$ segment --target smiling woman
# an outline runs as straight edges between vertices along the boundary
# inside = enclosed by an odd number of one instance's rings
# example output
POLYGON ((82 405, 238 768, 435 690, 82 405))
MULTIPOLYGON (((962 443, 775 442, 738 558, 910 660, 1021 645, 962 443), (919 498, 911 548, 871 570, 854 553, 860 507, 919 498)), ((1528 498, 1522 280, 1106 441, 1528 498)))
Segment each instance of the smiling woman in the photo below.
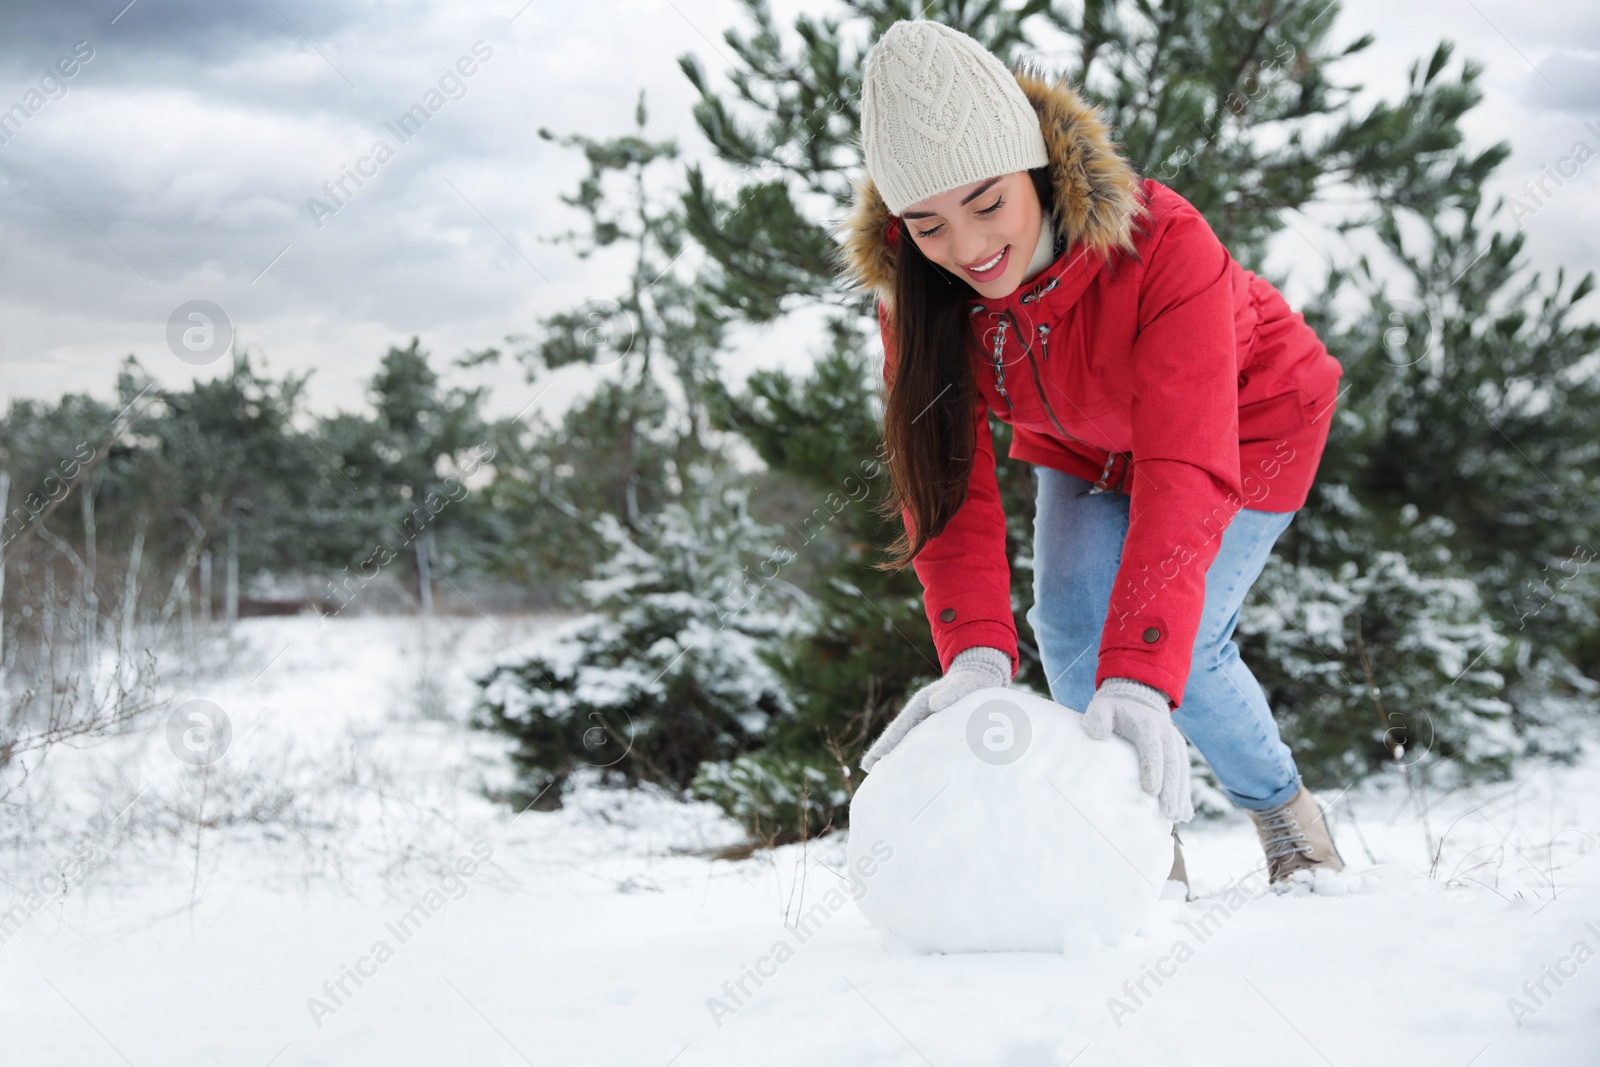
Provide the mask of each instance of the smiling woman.
POLYGON ((1052 697, 1083 713, 1083 729, 1096 739, 1117 733, 1138 749, 1140 783, 1175 823, 1192 817, 1187 738, 1207 757, 1226 796, 1255 816, 1274 882, 1298 870, 1343 866, 1264 698, 1231 638, 1243 598, 1307 494, 1325 443, 1341 367, 1272 284, 1239 266, 1190 202, 1122 159, 1096 106, 1026 66, 1012 72, 969 36, 934 22, 914 19, 893 24, 867 56, 862 87, 862 144, 867 173, 847 227, 845 260, 857 283, 876 292, 884 343, 884 429, 892 484, 883 511, 905 522, 884 569, 916 567, 943 676, 914 694, 862 759, 868 771, 920 722, 980 688, 1009 685, 1020 663, 1011 596, 1007 520, 1000 505, 989 413, 1013 425, 1011 456, 1038 467, 1032 624, 1052 697))
POLYGON ((1031 173, 1017 172, 980 181, 924 199, 902 213, 919 251, 930 261, 954 274, 962 274, 982 296, 1002 296, 1014 290, 1026 277, 1038 247, 1049 242, 1042 225, 1044 211, 1031 173))

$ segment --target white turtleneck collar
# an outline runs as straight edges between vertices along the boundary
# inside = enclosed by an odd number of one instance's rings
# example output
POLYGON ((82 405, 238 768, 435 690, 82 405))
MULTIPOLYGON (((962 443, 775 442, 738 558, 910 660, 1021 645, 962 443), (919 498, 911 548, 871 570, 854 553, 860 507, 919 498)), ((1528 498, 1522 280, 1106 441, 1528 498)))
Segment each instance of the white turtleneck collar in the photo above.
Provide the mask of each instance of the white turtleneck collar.
POLYGON ((1021 280, 1025 282, 1031 279, 1053 263, 1055 259, 1054 250, 1055 237, 1053 216, 1049 211, 1041 212, 1041 225, 1040 234, 1032 257, 1021 280))

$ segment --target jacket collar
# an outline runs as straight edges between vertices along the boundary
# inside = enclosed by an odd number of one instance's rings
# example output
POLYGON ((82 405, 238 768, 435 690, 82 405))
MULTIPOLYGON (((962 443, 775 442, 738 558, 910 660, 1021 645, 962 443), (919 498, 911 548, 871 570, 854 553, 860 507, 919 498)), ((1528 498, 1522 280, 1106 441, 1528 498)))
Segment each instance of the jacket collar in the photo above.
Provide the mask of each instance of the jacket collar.
POLYGON ((1047 268, 1005 297, 991 298, 976 296, 969 298, 969 306, 973 314, 984 311, 999 312, 1010 311, 1025 322, 1037 317, 1042 310, 1066 308, 1074 304, 1099 273, 1106 260, 1104 255, 1094 253, 1087 245, 1070 246, 1047 268))
MULTIPOLYGON (((1031 310, 1035 299, 1046 299, 1054 307, 1076 299, 1115 250, 1134 251, 1133 232, 1137 217, 1147 211, 1140 195, 1141 179, 1131 164, 1116 152, 1109 127, 1098 117, 1103 105, 1088 105, 1064 77, 1053 81, 1026 62, 1013 70, 1019 85, 1038 114, 1048 154, 1048 175, 1054 192, 1057 245, 1063 250, 1051 266, 1003 299, 974 298, 973 304, 993 309, 1031 310), (1055 280, 1047 295, 1031 298, 1055 280)), ((892 303, 899 220, 890 213, 870 176, 863 175, 855 184, 854 204, 842 225, 839 259, 849 285, 870 292, 886 306, 892 303)))

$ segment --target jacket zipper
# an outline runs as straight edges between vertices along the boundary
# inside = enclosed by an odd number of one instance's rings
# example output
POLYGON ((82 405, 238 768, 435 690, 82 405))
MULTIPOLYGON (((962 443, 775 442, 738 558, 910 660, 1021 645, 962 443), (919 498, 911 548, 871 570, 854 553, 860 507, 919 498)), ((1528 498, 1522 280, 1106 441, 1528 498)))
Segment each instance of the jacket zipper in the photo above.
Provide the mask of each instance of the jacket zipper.
POLYGON ((1003 352, 1007 322, 1002 318, 999 323, 992 350, 992 359, 997 390, 1006 402, 1008 411, 1014 411, 1014 406, 1004 385, 1004 375, 1003 352))
MULTIPOLYGON (((1027 356, 1032 374, 1043 405, 1052 423, 1060 434, 1067 439, 1083 441, 1084 440, 1067 433, 1052 408, 1044 389, 1037 362, 1034 358, 1032 346, 1023 341, 1020 326, 1018 326, 1018 341, 1022 345, 1027 356)), ((1048 338, 1048 326, 1040 326, 1044 338, 1048 338)), ((1017 325, 1013 313, 1008 310, 1005 314, 1010 317, 1013 325, 1017 325)))
MULTIPOLYGON (((1049 402, 1032 349, 1023 339, 1021 329, 1012 312, 1007 310, 999 323, 992 352, 997 388, 1010 411, 1015 409, 1004 386, 1003 351, 1007 322, 1017 327, 1018 342, 1024 348, 1038 393, 1052 424, 1064 438, 1081 442, 1097 448, 1089 442, 1068 433, 1064 428, 1049 402)), ((1091 488, 1077 495, 1102 493, 1110 489, 1108 478, 1117 456, 1123 453, 1108 452, 1108 458, 1100 477, 1091 488)), ((1042 324, 1037 327, 1042 359, 1048 361, 1049 326, 1042 324)), ((1126 466, 1115 489, 1121 490, 1126 480, 1126 466)))

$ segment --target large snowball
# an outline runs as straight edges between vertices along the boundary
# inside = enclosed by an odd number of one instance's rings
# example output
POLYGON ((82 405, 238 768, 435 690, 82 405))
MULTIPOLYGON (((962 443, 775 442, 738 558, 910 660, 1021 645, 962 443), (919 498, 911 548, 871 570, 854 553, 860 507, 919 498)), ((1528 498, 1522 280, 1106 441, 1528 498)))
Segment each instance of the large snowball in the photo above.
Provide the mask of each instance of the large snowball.
POLYGON ((1083 733, 1080 713, 1043 698, 1010 688, 986 688, 923 721, 868 774, 851 801, 848 857, 860 908, 875 926, 926 952, 1034 950, 1079 955, 1120 941, 1137 930, 1159 896, 1174 855, 1170 821, 1161 816, 1156 798, 1141 792, 1134 747, 1116 736, 1097 742, 1083 733))

